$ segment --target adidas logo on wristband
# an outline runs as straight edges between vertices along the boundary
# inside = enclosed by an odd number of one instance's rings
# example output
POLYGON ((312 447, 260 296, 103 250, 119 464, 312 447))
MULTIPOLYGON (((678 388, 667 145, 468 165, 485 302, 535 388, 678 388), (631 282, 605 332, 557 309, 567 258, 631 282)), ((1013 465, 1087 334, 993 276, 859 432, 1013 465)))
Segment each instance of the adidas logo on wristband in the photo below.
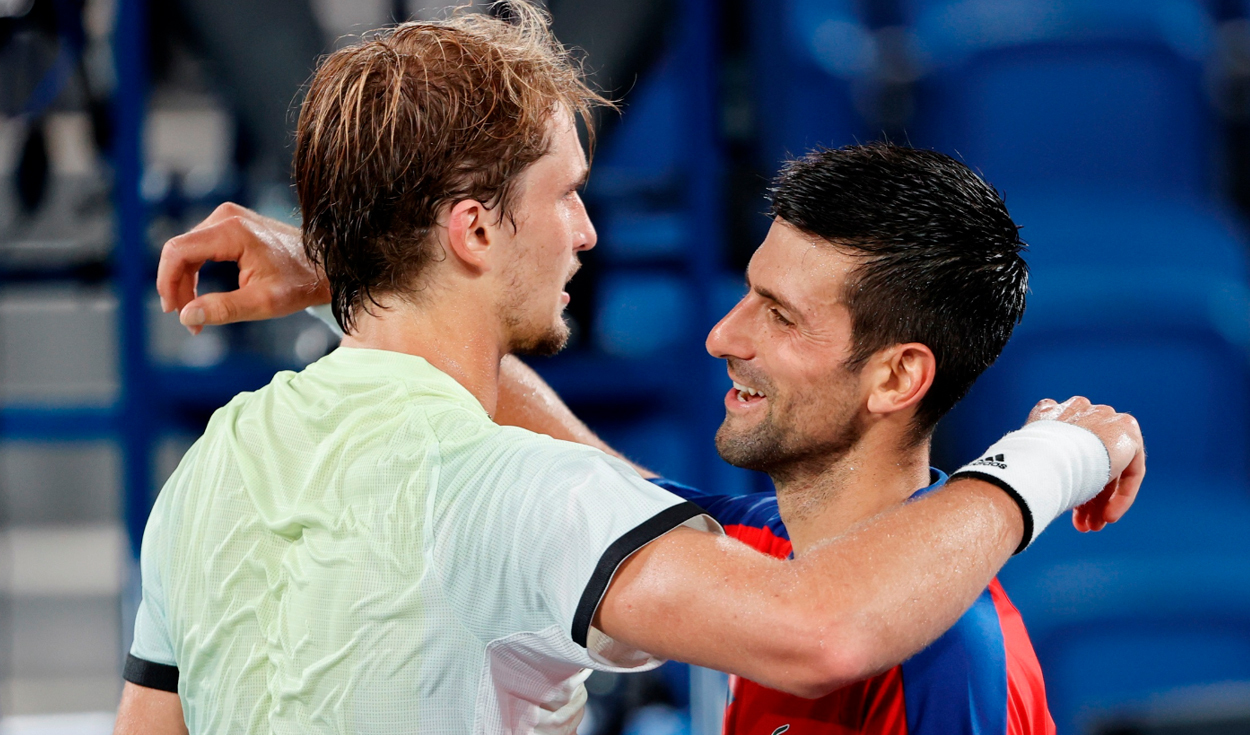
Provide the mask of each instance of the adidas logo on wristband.
POLYGON ((1023 550, 1049 523, 1061 514, 1094 498, 1110 480, 1110 457, 1101 439, 1083 427, 1052 420, 1039 420, 1008 434, 987 449, 986 454, 952 474, 950 478, 968 477, 992 484, 1007 492, 1021 507, 1024 523, 1021 543, 1017 551, 1023 550), (1008 453, 1012 457, 1010 466, 1005 458, 1008 453))
POLYGON ((1008 466, 1005 462, 1004 454, 997 454, 988 456, 977 460, 970 463, 969 466, 990 466, 1002 469, 1008 469, 1008 466))

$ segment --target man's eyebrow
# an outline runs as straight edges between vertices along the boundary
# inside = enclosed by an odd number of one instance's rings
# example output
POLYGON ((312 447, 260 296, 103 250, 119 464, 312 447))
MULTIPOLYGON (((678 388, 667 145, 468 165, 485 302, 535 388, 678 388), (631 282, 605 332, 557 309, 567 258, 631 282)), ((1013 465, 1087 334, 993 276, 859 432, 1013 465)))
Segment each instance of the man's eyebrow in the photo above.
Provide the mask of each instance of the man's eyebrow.
POLYGON ((583 188, 589 180, 590 170, 588 167, 583 169, 581 174, 570 187, 572 189, 579 190, 583 188))
POLYGON ((750 286, 758 295, 777 303, 796 317, 800 316, 801 312, 792 304, 766 288, 756 285, 750 286))

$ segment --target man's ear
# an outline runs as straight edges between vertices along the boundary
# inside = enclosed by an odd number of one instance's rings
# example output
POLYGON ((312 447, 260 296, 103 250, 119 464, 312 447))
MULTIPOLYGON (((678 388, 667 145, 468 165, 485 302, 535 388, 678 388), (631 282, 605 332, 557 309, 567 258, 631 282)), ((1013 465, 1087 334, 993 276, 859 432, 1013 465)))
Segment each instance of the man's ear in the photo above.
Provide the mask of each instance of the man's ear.
POLYGON ((455 203, 448 212, 446 220, 447 225, 448 247, 451 253, 469 269, 481 273, 489 270, 489 256, 494 230, 487 219, 492 215, 479 201, 467 199, 455 203))
POLYGON ((930 348, 920 343, 907 343, 894 346, 876 353, 865 368, 865 376, 869 378, 867 408, 873 414, 889 414, 916 406, 930 390, 936 374, 936 359, 930 348))

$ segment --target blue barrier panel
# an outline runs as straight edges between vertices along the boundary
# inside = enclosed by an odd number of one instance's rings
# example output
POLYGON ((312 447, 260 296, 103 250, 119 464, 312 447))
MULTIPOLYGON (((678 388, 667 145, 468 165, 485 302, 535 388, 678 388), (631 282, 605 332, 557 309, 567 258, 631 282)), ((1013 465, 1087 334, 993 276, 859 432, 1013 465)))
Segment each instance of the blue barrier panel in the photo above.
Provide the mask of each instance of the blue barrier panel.
POLYGON ((1004 432, 1021 424, 1034 402, 1047 396, 1062 400, 1076 393, 1136 414, 1146 432, 1153 476, 1182 477, 1200 467, 1205 475, 1245 480, 1250 448, 1250 292, 1243 281, 1181 271, 1123 272, 1111 275, 1085 272, 1035 272, 1034 291, 1024 320, 996 365, 992 366, 945 423, 944 434, 957 448, 957 461, 965 461, 1004 432))
POLYGON ((1075 0, 973 0, 938 5, 916 13, 915 26, 920 59, 927 73, 919 86, 916 121, 908 127, 913 142, 960 156, 1008 194, 1042 184, 1076 184, 1103 191, 1126 189, 1205 195, 1213 191, 1211 171, 1220 140, 1205 95, 1203 65, 1213 52, 1214 23, 1200 3, 1181 0, 1079 2, 1075 0))

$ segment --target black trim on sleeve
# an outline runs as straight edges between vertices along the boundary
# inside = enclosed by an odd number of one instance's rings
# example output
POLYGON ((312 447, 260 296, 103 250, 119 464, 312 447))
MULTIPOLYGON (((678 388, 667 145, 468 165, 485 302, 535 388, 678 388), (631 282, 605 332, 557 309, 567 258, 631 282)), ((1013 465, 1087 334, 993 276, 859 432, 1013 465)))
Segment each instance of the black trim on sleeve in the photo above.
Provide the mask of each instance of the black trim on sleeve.
POLYGON ((950 476, 950 480, 964 478, 975 479, 990 483, 1001 489, 1015 501, 1021 510, 1023 521, 1023 535, 1021 543, 1013 553, 1017 554, 1024 550, 1032 541, 1034 530, 1034 519, 1031 510, 1021 495, 1002 479, 993 475, 976 471, 959 471, 950 476))
POLYGON ((695 503, 688 501, 663 510, 624 534, 610 545, 600 558, 581 597, 573 619, 571 635, 574 642, 583 647, 587 646, 588 634, 594 615, 618 567, 631 555, 647 544, 672 530, 692 518, 705 514, 704 510, 695 503))
POLYGON ((143 687, 174 693, 178 691, 179 672, 176 666, 147 661, 128 654, 124 665, 123 678, 127 681, 143 687))

